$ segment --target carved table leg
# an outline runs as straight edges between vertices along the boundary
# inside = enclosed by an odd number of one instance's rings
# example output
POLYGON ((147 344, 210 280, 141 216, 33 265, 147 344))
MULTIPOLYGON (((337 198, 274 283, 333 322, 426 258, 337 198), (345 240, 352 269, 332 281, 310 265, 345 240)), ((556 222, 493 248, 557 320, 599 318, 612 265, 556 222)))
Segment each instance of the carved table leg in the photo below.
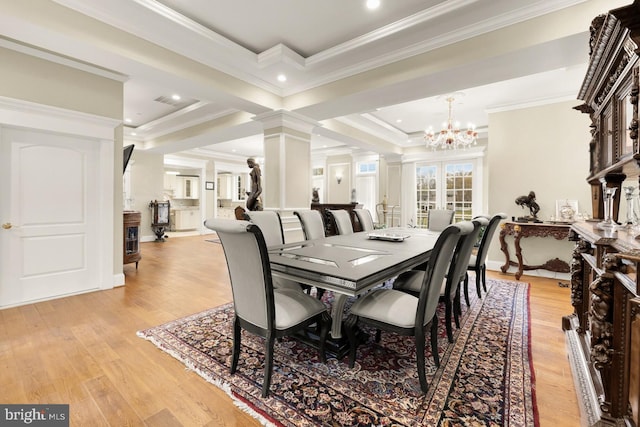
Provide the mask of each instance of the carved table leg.
POLYGON ((500 267, 502 272, 502 273, 506 273, 510 265, 510 257, 508 247, 506 242, 505 237, 509 232, 508 228, 503 224, 499 236, 500 246, 501 250, 505 255, 506 260, 504 265, 500 267))
POLYGON ((515 275, 516 280, 519 280, 523 273, 523 262, 521 249, 520 242, 522 236, 519 230, 517 229, 516 228, 514 244, 516 256, 518 261, 518 270, 515 275))

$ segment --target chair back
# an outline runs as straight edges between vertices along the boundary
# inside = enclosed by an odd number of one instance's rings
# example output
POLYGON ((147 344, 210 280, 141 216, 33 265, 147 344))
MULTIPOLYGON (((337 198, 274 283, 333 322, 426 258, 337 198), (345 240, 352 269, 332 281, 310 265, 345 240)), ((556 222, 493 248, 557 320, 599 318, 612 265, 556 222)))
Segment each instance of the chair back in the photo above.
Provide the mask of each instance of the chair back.
POLYGON ((455 211, 450 209, 428 209, 428 229, 432 231, 443 231, 446 227, 452 223, 455 211))
POLYGON ((458 242, 447 274, 446 295, 452 302, 457 289, 457 285, 464 279, 472 252, 473 248, 477 241, 482 227, 486 227, 489 223, 488 219, 482 217, 478 217, 470 221, 465 221, 457 224, 470 223, 473 228, 471 232, 461 237, 458 242))
POLYGON ((349 212, 345 210, 327 210, 333 219, 336 229, 337 234, 341 235, 346 234, 353 234, 353 227, 350 216, 349 212))
POLYGON ((489 220, 489 222, 485 229, 484 233, 482 236, 476 257, 476 265, 483 265, 486 259, 491 241, 501 221, 507 218, 506 214, 502 213, 499 213, 492 216, 489 220))
POLYGON ((283 244, 284 242, 284 237, 280 215, 274 211, 247 211, 246 215, 249 219, 249 221, 259 227, 266 243, 267 247, 283 244))
POLYGON ((361 226, 362 231, 370 231, 374 230, 374 224, 371 213, 368 209, 353 209, 354 212, 361 226))
POLYGON ((439 236, 431 252, 431 255, 427 263, 424 277, 419 296, 418 308, 416 314, 415 325, 426 325, 435 315, 437 307, 439 302, 440 290, 456 247, 461 236, 464 236, 472 232, 474 227, 471 222, 461 222, 461 223, 450 225, 443 230, 439 236))
POLYGON ((311 240, 325 237, 325 228, 321 213, 317 210, 310 209, 308 210, 301 210, 293 211, 300 221, 305 238, 305 240, 311 240))
POLYGON ((272 279, 266 243, 260 228, 255 224, 245 221, 226 219, 210 219, 204 222, 205 227, 216 231, 223 248, 228 268, 232 290, 235 314, 240 318, 264 330, 269 330, 275 328, 275 310, 272 279))

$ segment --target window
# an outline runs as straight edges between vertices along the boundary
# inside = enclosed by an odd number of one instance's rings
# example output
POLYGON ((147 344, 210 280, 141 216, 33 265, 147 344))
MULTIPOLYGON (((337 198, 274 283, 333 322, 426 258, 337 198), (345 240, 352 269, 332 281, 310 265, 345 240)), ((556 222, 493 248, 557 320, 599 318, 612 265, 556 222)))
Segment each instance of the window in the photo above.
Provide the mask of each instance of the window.
POLYGON ((454 222, 468 220, 473 217, 474 177, 474 161, 420 163, 416 165, 416 202, 416 224, 420 227, 427 227, 428 210, 436 208, 454 209, 454 222))
POLYGON ((362 162, 357 164, 357 174, 371 174, 376 173, 377 169, 377 163, 375 162, 362 162))

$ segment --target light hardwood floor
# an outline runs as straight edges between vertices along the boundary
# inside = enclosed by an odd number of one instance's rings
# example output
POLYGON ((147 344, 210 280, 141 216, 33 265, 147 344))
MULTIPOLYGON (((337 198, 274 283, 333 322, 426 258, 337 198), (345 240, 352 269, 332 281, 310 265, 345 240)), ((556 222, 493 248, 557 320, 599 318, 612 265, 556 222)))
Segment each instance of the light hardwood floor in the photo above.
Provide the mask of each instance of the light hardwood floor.
MULTIPOLYGON (((227 395, 148 342, 136 336, 137 331, 216 306, 231 300, 227 271, 221 245, 205 241, 211 237, 195 236, 169 239, 162 243, 142 243, 142 259, 136 271, 135 264, 125 265, 126 286, 106 291, 101 291, 14 308, 0 310, 0 403, 69 403, 72 426, 181 426, 259 426, 258 422, 234 406, 227 395)), ((579 424, 578 406, 568 363, 560 317, 571 312, 569 289, 558 286, 558 281, 525 276, 521 279, 530 282, 532 341, 537 400, 541 426, 572 427, 579 424)), ((514 276, 490 272, 488 276, 510 279, 514 276)))

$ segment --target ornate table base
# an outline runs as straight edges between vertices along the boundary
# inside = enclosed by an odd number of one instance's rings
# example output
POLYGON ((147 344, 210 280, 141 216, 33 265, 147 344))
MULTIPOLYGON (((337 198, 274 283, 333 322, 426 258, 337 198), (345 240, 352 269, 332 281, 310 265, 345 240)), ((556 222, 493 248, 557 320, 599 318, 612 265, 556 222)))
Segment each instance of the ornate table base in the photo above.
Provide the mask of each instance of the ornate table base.
POLYGON ((567 238, 569 233, 569 225, 564 224, 524 223, 506 222, 501 225, 501 231, 499 237, 502 251, 505 255, 506 260, 505 264, 501 267, 501 272, 506 273, 510 266, 517 266, 518 270, 515 274, 516 280, 519 280, 525 270, 530 270, 543 269, 555 272, 570 273, 570 266, 564 261, 557 258, 551 259, 540 265, 527 265, 523 263, 522 250, 520 243, 521 238, 526 237, 546 237, 551 236, 558 240, 563 240, 567 238), (511 260, 507 244, 504 237, 508 235, 513 235, 517 262, 511 260))

